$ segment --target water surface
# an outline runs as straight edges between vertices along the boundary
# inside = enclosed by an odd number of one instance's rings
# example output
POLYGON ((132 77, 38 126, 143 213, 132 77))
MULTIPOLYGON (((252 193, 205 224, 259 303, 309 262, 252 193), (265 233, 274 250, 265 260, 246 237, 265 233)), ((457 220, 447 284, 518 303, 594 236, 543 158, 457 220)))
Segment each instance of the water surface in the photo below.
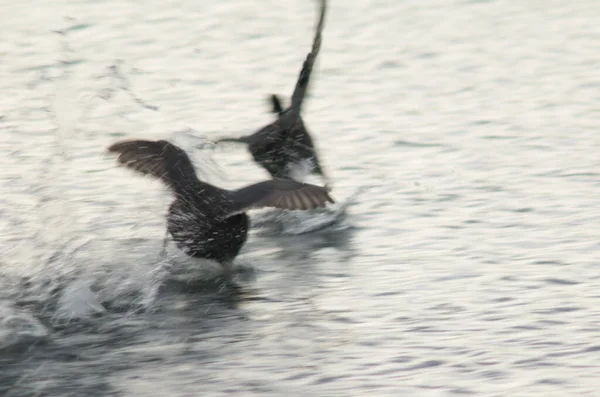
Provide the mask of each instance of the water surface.
POLYGON ((599 69, 600 3, 594 0, 529 2, 429 0, 425 1, 362 0, 331 3, 322 48, 304 113, 333 181, 339 207, 310 215, 252 213, 255 228, 237 263, 243 268, 237 292, 225 291, 200 280, 215 270, 187 259, 171 246, 166 257, 160 256, 169 194, 160 184, 119 169, 103 151, 115 140, 127 138, 172 139, 190 152, 205 179, 228 188, 267 178, 242 148, 195 150, 201 138, 248 133, 272 120, 265 98, 271 92, 289 95, 311 41, 316 11, 311 1, 233 1, 35 1, 0 4, 2 40, 0 44, 0 385, 3 396, 222 396, 226 395, 297 396, 565 396, 597 394, 599 369, 600 213, 599 69))

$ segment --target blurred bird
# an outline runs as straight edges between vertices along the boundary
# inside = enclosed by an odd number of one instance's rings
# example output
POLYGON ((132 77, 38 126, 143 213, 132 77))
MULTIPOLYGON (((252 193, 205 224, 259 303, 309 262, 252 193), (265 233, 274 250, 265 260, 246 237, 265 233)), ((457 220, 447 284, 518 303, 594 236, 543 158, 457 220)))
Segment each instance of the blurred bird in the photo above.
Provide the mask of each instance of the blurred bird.
POLYGON ((175 198, 169 208, 167 216, 167 233, 170 233, 176 245, 188 255, 192 257, 216 260, 229 272, 233 261, 246 241, 249 224, 249 219, 245 212, 252 208, 271 207, 288 210, 308 210, 325 206, 329 202, 334 202, 325 188, 286 179, 273 179, 253 184, 237 190, 228 190, 219 188, 198 179, 193 165, 185 151, 168 141, 130 140, 115 143, 108 148, 109 153, 118 154, 117 160, 120 164, 140 173, 160 179, 170 188, 175 198))
POLYGON ((234 142, 247 144, 254 161, 267 170, 273 178, 283 178, 301 181, 307 175, 313 173, 321 176, 329 187, 329 181, 323 170, 311 137, 306 128, 300 113, 314 63, 321 47, 322 33, 327 5, 325 0, 321 0, 320 17, 318 22, 311 52, 306 57, 293 93, 290 106, 284 109, 280 98, 274 94, 269 97, 273 112, 279 115, 277 119, 251 135, 234 138, 221 138, 215 143, 226 142, 234 142))

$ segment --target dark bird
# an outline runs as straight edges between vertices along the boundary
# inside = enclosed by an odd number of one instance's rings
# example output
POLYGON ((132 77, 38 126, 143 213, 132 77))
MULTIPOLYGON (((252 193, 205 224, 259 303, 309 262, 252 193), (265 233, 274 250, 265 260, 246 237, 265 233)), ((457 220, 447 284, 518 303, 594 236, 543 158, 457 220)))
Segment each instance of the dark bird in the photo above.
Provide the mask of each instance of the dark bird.
POLYGON ((313 42, 312 50, 307 56, 304 62, 288 108, 284 108, 278 96, 274 94, 270 96, 272 111, 278 115, 277 119, 251 135, 234 138, 224 138, 215 142, 235 142, 247 144, 254 161, 267 170, 273 178, 281 178, 301 180, 304 174, 314 173, 321 176, 327 181, 311 137, 307 130, 300 113, 314 63, 321 47, 322 33, 327 6, 325 0, 321 0, 320 16, 313 42))
POLYGON ((108 148, 109 152, 118 154, 117 160, 121 164, 142 174, 161 179, 170 189, 176 198, 169 207, 167 218, 167 229, 176 245, 189 256, 199 258, 212 259, 221 263, 228 273, 231 269, 231 264, 247 239, 249 220, 245 212, 251 208, 272 207, 288 210, 308 210, 324 206, 329 202, 334 202, 325 188, 286 179, 273 179, 253 184, 237 190, 228 190, 219 188, 198 179, 193 165, 185 151, 167 141, 130 140, 115 143, 108 148))

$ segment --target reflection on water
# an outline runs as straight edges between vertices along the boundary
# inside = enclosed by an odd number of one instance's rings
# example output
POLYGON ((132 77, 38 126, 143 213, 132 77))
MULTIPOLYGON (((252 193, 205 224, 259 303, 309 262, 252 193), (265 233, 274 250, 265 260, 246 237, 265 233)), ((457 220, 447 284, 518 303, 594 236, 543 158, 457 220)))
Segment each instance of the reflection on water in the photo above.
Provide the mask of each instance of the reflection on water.
POLYGON ((209 143, 220 136, 248 134, 273 118, 264 101, 268 93, 290 93, 311 41, 315 8, 310 2, 208 2, 33 2, 0 4, 3 38, 0 47, 0 243, 0 393, 4 396, 164 396, 254 394, 273 396, 429 395, 534 396, 595 394, 598 341, 599 176, 597 23, 600 9, 596 1, 531 3, 476 1, 405 2, 373 0, 331 4, 321 51, 303 113, 333 183, 337 206, 312 213, 252 212, 252 235, 237 260, 236 285, 224 285, 214 264, 191 261, 171 245, 161 253, 169 194, 158 182, 123 174, 105 154, 105 147, 122 138, 170 139, 190 152, 202 178, 228 189, 268 177, 243 149, 220 150, 209 143))

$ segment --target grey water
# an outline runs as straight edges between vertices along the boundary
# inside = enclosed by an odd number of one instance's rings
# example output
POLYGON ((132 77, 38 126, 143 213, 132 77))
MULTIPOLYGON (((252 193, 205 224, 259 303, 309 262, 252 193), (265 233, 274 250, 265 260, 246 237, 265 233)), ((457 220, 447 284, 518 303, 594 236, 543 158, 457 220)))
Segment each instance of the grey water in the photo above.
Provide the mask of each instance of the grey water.
POLYGON ((599 1, 332 0, 304 114, 339 202, 328 210, 305 214, 253 211, 253 231, 238 261, 237 290, 223 289, 213 282, 214 265, 191 261, 171 246, 161 253, 169 194, 160 184, 117 167, 104 149, 119 138, 170 139, 189 151, 204 179, 229 189, 268 178, 242 147, 200 148, 203 140, 252 132, 273 119, 265 98, 272 92, 289 96, 312 38, 317 6, 311 1, 101 1, 34 0, 0 5, 0 396, 450 396, 595 396, 600 385, 600 6, 599 1))

